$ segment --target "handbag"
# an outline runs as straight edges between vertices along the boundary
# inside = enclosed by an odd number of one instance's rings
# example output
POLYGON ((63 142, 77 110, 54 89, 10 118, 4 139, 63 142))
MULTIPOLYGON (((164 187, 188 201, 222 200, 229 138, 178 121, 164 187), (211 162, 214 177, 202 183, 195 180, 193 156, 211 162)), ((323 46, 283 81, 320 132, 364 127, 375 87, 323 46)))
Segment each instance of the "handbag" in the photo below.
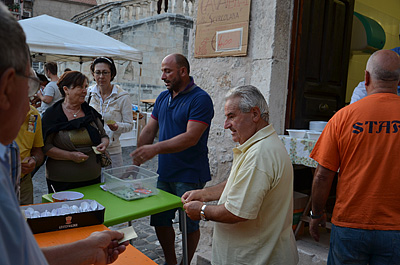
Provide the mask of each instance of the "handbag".
MULTIPOLYGON (((112 161, 108 151, 106 150, 104 153, 100 154, 97 155, 98 162, 100 162, 101 167, 107 167, 111 165, 112 163, 112 161)), ((98 129, 99 127, 98 121, 95 117, 94 120, 97 127, 98 129)), ((89 104, 91 97, 91 92, 89 96, 88 102, 89 104)), ((93 113, 93 109, 91 112, 91 115, 96 116, 93 113)), ((103 124, 100 125, 103 126, 103 124)))
POLYGON ((106 151, 98 156, 100 156, 100 161, 101 167, 107 167, 111 165, 112 163, 111 157, 110 156, 108 152, 109 151, 106 151))

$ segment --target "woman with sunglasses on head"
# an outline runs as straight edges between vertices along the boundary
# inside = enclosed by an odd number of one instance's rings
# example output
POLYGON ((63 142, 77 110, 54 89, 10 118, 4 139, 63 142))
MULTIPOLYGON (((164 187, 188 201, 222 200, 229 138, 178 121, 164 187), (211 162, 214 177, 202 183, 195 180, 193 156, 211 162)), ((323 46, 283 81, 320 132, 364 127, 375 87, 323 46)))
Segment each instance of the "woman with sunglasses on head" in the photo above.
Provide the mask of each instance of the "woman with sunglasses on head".
POLYGON ((103 127, 101 116, 96 110, 89 106, 85 100, 88 86, 88 78, 80 72, 76 71, 69 71, 62 75, 57 84, 63 98, 47 109, 42 119, 44 143, 43 152, 48 156, 46 164, 46 177, 49 193, 53 192, 52 185, 56 191, 60 191, 100 183, 101 179, 101 161, 98 152, 104 153, 109 143, 108 137, 103 127))
POLYGON ((118 167, 123 166, 122 151, 121 145, 119 139, 121 134, 133 130, 132 103, 129 94, 119 86, 111 83, 116 75, 116 67, 112 58, 106 57, 97 57, 92 63, 90 67, 93 76, 97 84, 89 88, 88 95, 88 103, 101 114, 106 124, 105 129, 110 139, 110 143, 107 149, 110 155, 112 162, 111 167, 118 167))

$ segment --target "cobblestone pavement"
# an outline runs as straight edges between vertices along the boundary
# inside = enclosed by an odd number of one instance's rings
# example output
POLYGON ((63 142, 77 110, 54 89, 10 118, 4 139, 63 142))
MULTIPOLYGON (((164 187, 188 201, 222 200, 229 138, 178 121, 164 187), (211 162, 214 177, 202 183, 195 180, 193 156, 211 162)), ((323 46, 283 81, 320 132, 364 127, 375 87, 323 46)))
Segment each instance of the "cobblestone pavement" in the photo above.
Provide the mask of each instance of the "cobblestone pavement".
MULTIPOLYGON (((132 245, 155 262, 160 265, 164 264, 164 259, 163 252, 155 234, 154 228, 149 225, 150 220, 149 216, 132 221, 132 225, 138 236, 136 239, 133 239, 132 245)), ((34 194, 34 203, 41 203, 41 198, 42 194, 47 194, 47 186, 46 184, 44 167, 43 165, 33 178, 34 194)), ((175 247, 176 249, 178 260, 182 255, 182 245, 181 234, 178 227, 178 222, 174 222, 174 226, 176 233, 175 247)), ((129 154, 137 147, 124 147, 123 150, 124 165, 130 165, 132 162, 129 154)), ((145 163, 144 166, 150 170, 156 171, 157 167, 157 156, 151 160, 145 163)), ((128 226, 128 222, 122 224, 110 227, 108 227, 112 230, 120 229, 128 226)))

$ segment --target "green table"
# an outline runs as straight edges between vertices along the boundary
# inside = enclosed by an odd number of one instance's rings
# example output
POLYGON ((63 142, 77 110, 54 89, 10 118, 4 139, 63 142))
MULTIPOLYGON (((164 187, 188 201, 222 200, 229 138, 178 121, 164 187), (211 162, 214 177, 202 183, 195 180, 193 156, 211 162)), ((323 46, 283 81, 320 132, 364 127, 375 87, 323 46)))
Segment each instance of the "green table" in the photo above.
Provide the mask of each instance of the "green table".
MULTIPOLYGON (((185 213, 182 209, 182 203, 180 197, 174 195, 159 189, 159 194, 148 197, 131 201, 127 201, 101 189, 99 184, 95 184, 89 186, 73 189, 71 190, 84 193, 84 199, 91 199, 96 201, 105 207, 104 225, 110 226, 130 221, 168 210, 177 208, 181 211, 180 220, 182 228, 182 237, 183 247, 184 265, 188 264, 187 259, 187 242, 186 217, 185 213)), ((46 194, 42 196, 42 203, 52 202, 52 194, 46 194)))
MULTIPOLYGON (((84 195, 84 199, 94 199, 106 208, 104 220, 104 225, 110 226, 133 220, 151 215, 157 213, 176 208, 182 208, 181 198, 161 190, 158 191, 160 192, 156 195, 140 199, 129 201, 124 200, 112 194, 101 189, 98 184, 88 186, 74 189, 71 190, 83 193, 84 195)), ((42 196, 42 202, 52 202, 51 194, 46 194, 42 196)))

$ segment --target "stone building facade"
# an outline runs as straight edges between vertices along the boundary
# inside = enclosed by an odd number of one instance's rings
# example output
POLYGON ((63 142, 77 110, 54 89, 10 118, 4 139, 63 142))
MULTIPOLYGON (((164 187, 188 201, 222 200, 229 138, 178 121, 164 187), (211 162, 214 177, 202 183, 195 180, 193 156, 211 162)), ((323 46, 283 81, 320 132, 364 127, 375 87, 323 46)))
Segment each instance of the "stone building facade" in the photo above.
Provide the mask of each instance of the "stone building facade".
MULTIPOLYGON (((161 79, 161 62, 164 57, 171 53, 181 53, 187 56, 189 55, 189 42, 191 31, 193 27, 193 0, 182 0, 170 1, 168 9, 172 12, 157 14, 157 0, 125 0, 123 1, 106 1, 102 4, 75 15, 72 20, 77 23, 100 31, 143 52, 143 63, 140 65, 130 62, 118 62, 117 69, 117 76, 114 82, 119 84, 130 93, 133 103, 137 104, 139 99, 152 99, 157 97, 165 88, 164 84, 161 79), (140 67, 142 68, 141 74, 140 67)), ((81 69, 84 73, 90 76, 89 67, 89 63, 84 63, 81 69)), ((76 68, 73 64, 65 64, 65 67, 76 68)))
POLYGON ((71 21, 71 18, 78 13, 82 12, 98 4, 97 3, 96 0, 35 0, 33 5, 32 12, 32 17, 38 16, 44 14, 49 14, 54 17, 69 21, 71 21))

